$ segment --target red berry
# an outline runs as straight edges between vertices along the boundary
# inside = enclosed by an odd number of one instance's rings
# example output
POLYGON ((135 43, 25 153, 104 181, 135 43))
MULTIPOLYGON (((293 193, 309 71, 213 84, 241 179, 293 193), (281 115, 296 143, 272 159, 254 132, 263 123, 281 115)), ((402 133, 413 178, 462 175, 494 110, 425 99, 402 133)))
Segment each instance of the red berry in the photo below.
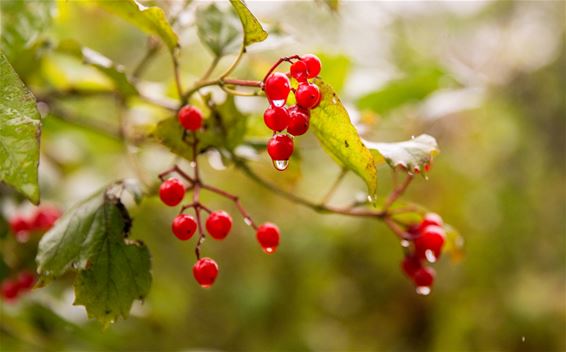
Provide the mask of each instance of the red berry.
POLYGON ((435 262, 439 257, 443 246, 445 241, 445 234, 444 229, 438 226, 430 225, 416 238, 414 242, 415 246, 415 251, 417 256, 422 259, 426 259, 431 262, 435 262))
POLYGON ((23 271, 18 275, 17 279, 17 283, 19 290, 26 291, 31 289, 35 283, 35 278, 34 274, 28 271, 23 271))
POLYGON ((197 228, 197 224, 196 220, 192 216, 185 214, 181 214, 176 216, 172 223, 172 232, 178 239, 183 240, 187 240, 191 238, 195 233, 197 228))
POLYGON ((201 128, 203 120, 202 112, 197 108, 193 106, 189 105, 185 105, 179 110, 178 115, 178 119, 181 125, 187 130, 191 131, 195 131, 201 128))
POLYGON ((441 217, 438 214, 434 213, 427 213, 423 218, 419 226, 420 232, 424 231, 424 229, 430 225, 433 225, 442 227, 443 225, 443 221, 441 217))
POLYGON ((418 257, 417 257, 413 255, 408 255, 410 256, 405 256, 401 264, 402 269, 407 276, 411 278, 415 275, 416 271, 423 267, 422 266, 422 265, 418 257))
POLYGON ((304 82, 307 80, 308 76, 308 70, 307 65, 304 61, 300 60, 291 65, 290 69, 290 73, 293 78, 300 82, 304 82))
POLYGON ((312 54, 308 54, 303 56, 301 60, 306 63, 308 74, 308 78, 312 78, 317 77, 321 70, 321 63, 320 59, 316 56, 312 54))
POLYGON ((435 272, 433 268, 427 267, 422 267, 416 271, 413 277, 413 281, 417 287, 429 287, 433 284, 435 276, 435 272))
POLYGON ((181 181, 175 178, 171 178, 163 182, 160 187, 160 198, 165 205, 171 206, 175 206, 179 204, 183 200, 185 193, 185 188, 181 181))
POLYGON ((206 228, 208 232, 214 239, 221 240, 225 238, 228 234, 231 229, 232 225, 232 219, 228 213, 224 211, 216 211, 210 214, 206 222, 206 228))
POLYGON ((289 108, 289 117, 290 115, 289 124, 287 130, 288 133, 295 136, 304 135, 302 134, 306 133, 309 127, 310 113, 308 110, 301 107, 297 105, 295 105, 289 108))
POLYGON ((6 279, 8 280, 3 281, 0 287, 0 291, 3 299, 9 301, 13 300, 18 296, 19 292, 19 286, 17 282, 18 281, 6 279))
POLYGON ((33 230, 47 231, 51 228, 61 215, 60 211, 56 208, 52 207, 41 207, 36 210, 36 212, 31 222, 31 226, 33 230))
POLYGON ((275 72, 270 75, 265 82, 265 87, 264 87, 267 98, 276 105, 281 107, 285 103, 291 88, 289 80, 287 76, 283 73, 275 72))
POLYGON ((27 232, 31 230, 31 226, 32 226, 29 220, 22 216, 18 215, 12 217, 9 221, 11 231, 15 234, 27 232))
POLYGON ((294 144, 292 138, 285 134, 279 134, 273 136, 268 142, 267 146, 267 150, 272 160, 277 161, 281 161, 288 160, 292 154, 294 149, 294 144))
POLYGON ((265 110, 264 115, 264 122, 268 128, 272 129, 271 130, 280 132, 286 129, 289 123, 289 113, 285 107, 278 107, 271 105, 265 110))
POLYGON ((320 99, 320 93, 319 89, 315 84, 305 83, 301 83, 298 87, 295 94, 297 103, 300 106, 307 109, 310 109, 314 107, 319 103, 320 99))
POLYGON ((202 258, 197 261, 193 267, 193 274, 196 280, 202 288, 207 288, 213 285, 218 274, 219 270, 217 263, 213 259, 209 258, 202 258))
POLYGON ((266 223, 259 226, 257 230, 256 235, 257 239, 265 253, 270 254, 274 253, 276 250, 280 240, 280 231, 278 227, 274 224, 270 223, 266 223))

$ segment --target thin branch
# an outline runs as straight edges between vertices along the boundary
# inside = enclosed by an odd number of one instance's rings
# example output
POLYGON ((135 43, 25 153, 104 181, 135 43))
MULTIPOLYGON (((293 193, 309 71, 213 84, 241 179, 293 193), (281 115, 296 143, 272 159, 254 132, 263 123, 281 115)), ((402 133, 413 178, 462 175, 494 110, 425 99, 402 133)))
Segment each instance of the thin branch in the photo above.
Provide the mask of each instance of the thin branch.
POLYGON ((244 44, 242 44, 236 58, 231 64, 219 77, 220 81, 226 77, 232 73, 238 65, 246 50, 244 44))
POLYGON ((220 60, 220 57, 216 55, 208 68, 201 78, 200 77, 199 81, 206 81, 214 71, 218 64, 220 60))
POLYGON ((347 175, 348 171, 346 168, 342 168, 339 175, 338 176, 328 191, 322 199, 320 203, 320 204, 325 205, 331 198, 334 194, 346 175, 347 175))
POLYGON ((66 111, 57 107, 50 105, 50 111, 49 116, 57 118, 62 121, 69 123, 88 130, 105 136, 116 140, 122 142, 123 140, 119 128, 113 127, 107 123, 98 121, 91 118, 78 116, 73 114, 73 115, 66 111))
POLYGON ((408 174, 404 181, 404 182, 393 190, 386 201, 385 202, 383 208, 384 210, 388 210, 393 203, 401 196, 403 195, 407 188, 410 184, 414 177, 415 176, 408 174))

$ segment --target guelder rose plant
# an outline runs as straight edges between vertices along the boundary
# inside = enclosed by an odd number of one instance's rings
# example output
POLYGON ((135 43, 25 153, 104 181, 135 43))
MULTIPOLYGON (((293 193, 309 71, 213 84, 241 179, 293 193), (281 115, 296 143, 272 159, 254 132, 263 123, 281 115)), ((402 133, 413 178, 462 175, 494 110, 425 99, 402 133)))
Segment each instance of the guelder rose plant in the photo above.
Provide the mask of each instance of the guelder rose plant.
MULTIPOLYGON (((179 210, 166 231, 184 243, 194 239, 195 257, 193 275, 197 283, 204 288, 214 286, 220 272, 230 276, 229 268, 222 269, 221 258, 213 259, 202 255, 206 238, 222 242, 233 230, 233 216, 241 217, 254 232, 261 249, 267 254, 274 254, 286 241, 278 226, 270 222, 258 222, 246 209, 244 203, 255 201, 250 195, 243 199, 210 182, 201 170, 200 159, 204 153, 214 150, 251 180, 289 201, 321 213, 371 218, 381 221, 397 236, 404 254, 401 267, 421 295, 430 294, 436 275, 430 264, 436 263, 446 249, 453 250, 461 244, 457 232, 438 215, 417 204, 400 199, 418 173, 426 178, 438 149, 435 139, 427 135, 416 136, 405 142, 383 143, 362 140, 335 91, 324 80, 325 65, 315 54, 295 54, 279 59, 257 80, 232 77, 248 47, 267 38, 268 34, 241 0, 230 0, 231 8, 222 11, 216 4, 198 5, 196 21, 198 37, 213 55, 210 67, 188 87, 180 67, 192 61, 180 59, 177 32, 184 29, 177 24, 179 13, 174 13, 168 18, 159 7, 144 8, 133 0, 115 1, 97 2, 97 6, 128 21, 159 40, 152 40, 144 57, 127 75, 118 65, 100 61, 101 55, 74 42, 62 42, 50 48, 56 52, 76 58, 98 70, 114 83, 113 95, 120 114, 120 130, 112 135, 127 145, 159 142, 176 155, 187 160, 189 168, 176 163, 153 178, 154 184, 131 179, 118 180, 66 211, 62 218, 52 217, 49 229, 39 243, 37 257, 38 288, 70 271, 74 273, 75 304, 84 305, 89 315, 107 324, 127 315, 135 299, 143 300, 149 292, 152 280, 150 252, 145 244, 131 238, 132 220, 123 197, 132 197, 137 204, 145 198, 158 195, 164 205, 179 210), (320 202, 284 190, 276 186, 280 172, 285 172, 296 150, 295 139, 310 131, 341 169, 336 181, 320 202), (247 115, 239 111, 234 101, 235 96, 268 100, 263 119, 268 137, 260 143, 254 142, 256 150, 267 153, 276 171, 269 179, 260 176, 236 150, 238 146, 251 144, 247 138, 247 115), (177 101, 174 105, 160 97, 150 96, 140 90, 143 73, 158 51, 168 49, 173 65, 171 76, 176 88, 177 101), (168 112, 169 117, 158 122, 148 135, 132 137, 123 122, 135 99, 168 112), (348 172, 356 174, 367 188, 368 199, 356 199, 344 206, 331 205, 330 199, 348 172), (233 203, 238 214, 234 215, 222 209, 212 209, 200 199, 203 192, 215 194, 233 203), (383 165, 390 166, 393 177, 393 189, 378 194, 377 169, 383 165), (216 87, 227 93, 224 101, 217 101, 205 91, 204 87, 216 87), (217 75, 220 59, 232 55, 234 61, 217 75), (235 26, 233 21, 218 21, 218 15, 240 18, 241 27, 235 26), (239 51, 233 51, 235 36, 226 33, 242 33, 239 51)), ((11 101, 0 101, 6 105, 18 101, 14 111, 26 110, 30 120, 16 121, 17 115, 2 111, 1 127, 8 131, 20 122, 19 132, 29 144, 26 168, 1 170, 0 178, 34 203, 40 202, 37 181, 39 146, 36 138, 41 127, 34 96, 21 81, 3 53, 0 64, 12 93, 11 101), (16 171, 25 177, 15 177, 16 171)), ((65 114, 58 104, 64 93, 58 93, 56 87, 48 87, 36 94, 38 99, 57 115, 65 114)), ((15 279, 26 290, 36 278, 27 274, 15 279)), ((2 288, 4 299, 10 299, 17 291, 12 284, 2 288)), ((91 125, 100 133, 113 134, 106 127, 91 125)), ((23 225, 15 218, 11 229, 16 233, 23 225)), ((77 89, 72 92, 79 97, 87 93, 77 89)), ((145 174, 137 168, 139 179, 143 181, 145 174)), ((9 150, 15 159, 21 156, 14 150, 9 150)), ((65 115, 66 120, 74 120, 74 116, 65 115)))

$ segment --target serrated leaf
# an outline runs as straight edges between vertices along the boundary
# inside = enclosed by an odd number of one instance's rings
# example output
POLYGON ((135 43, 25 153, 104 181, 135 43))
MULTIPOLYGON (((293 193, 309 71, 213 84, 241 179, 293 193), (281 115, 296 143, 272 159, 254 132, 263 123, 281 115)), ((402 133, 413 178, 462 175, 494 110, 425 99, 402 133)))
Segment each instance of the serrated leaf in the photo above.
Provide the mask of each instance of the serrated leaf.
POLYGON ((244 48, 254 43, 261 42, 267 38, 268 34, 257 19, 249 10, 242 0, 230 0, 230 1, 236 12, 239 17, 243 27, 244 33, 244 48))
POLYGON ((116 89, 125 96, 137 95, 138 92, 135 86, 131 83, 126 74, 123 66, 113 63, 110 59, 99 53, 89 48, 83 47, 77 42, 73 40, 64 40, 59 44, 58 49, 59 51, 70 55, 80 60, 86 64, 94 67, 109 78, 113 83, 116 89))
POLYGON ((240 40, 239 22, 234 13, 231 9, 227 11, 222 11, 213 3, 206 7, 200 8, 197 12, 196 19, 197 33, 202 43, 208 47, 216 57, 221 57, 227 54, 237 52, 240 46, 240 40))
POLYGON ((104 9, 109 12, 119 16, 137 27, 141 30, 149 34, 158 36, 166 45, 172 53, 179 46, 178 41, 178 36, 173 30, 166 17, 164 11, 160 8, 155 6, 147 7, 134 0, 107 1, 103 0, 98 0, 97 4, 104 9))
POLYGON ((384 114, 389 112, 408 103, 417 102, 425 98, 440 87, 443 80, 446 76, 445 72, 437 68, 432 68, 412 73, 403 78, 391 81, 379 90, 368 94, 362 97, 358 100, 357 105, 360 109, 367 109, 379 114, 384 114))
POLYGON ((36 100, 32 93, 21 81, 4 54, 0 50, 0 180, 13 187, 36 205, 39 201, 38 168, 39 163, 40 125, 40 116, 36 106, 36 100))
POLYGON ((326 152, 344 167, 354 172, 363 179, 367 186, 368 190, 370 196, 375 197, 377 190, 377 170, 373 155, 366 147, 359 136, 357 131, 351 122, 348 113, 332 88, 320 79, 315 79, 314 81, 320 89, 321 95, 321 101, 319 106, 311 111, 310 125, 316 136, 326 152))
MULTIPOLYGON (((426 167, 439 152, 438 146, 435 138, 429 135, 423 134, 410 140, 401 142, 389 143, 376 143, 367 141, 363 141, 369 149, 377 151, 382 157, 381 161, 385 160, 393 169, 400 166, 413 173, 417 168, 420 172, 426 167)), ((379 164, 380 159, 376 156, 376 160, 379 164)))

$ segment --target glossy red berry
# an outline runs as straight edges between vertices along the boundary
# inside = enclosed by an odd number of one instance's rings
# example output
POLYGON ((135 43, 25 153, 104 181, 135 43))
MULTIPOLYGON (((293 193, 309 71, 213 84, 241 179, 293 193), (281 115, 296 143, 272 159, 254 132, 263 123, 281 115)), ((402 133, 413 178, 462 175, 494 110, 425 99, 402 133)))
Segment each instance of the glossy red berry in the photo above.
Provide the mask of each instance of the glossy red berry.
POLYGON ((414 284, 418 287, 430 287, 433 285, 435 276, 435 272, 433 268, 427 267, 423 267, 419 269, 418 269, 413 276, 413 280, 414 284))
POLYGON ((291 65, 290 69, 290 73, 293 78, 300 82, 304 82, 307 80, 308 76, 308 70, 307 65, 304 61, 300 60, 291 65))
POLYGON ((41 207, 37 209, 35 214, 31 222, 31 226, 33 230, 47 231, 51 228, 61 215, 60 211, 56 208, 52 207, 46 207, 41 207))
POLYGON ((9 223, 11 231, 15 234, 27 232, 31 230, 32 225, 28 219, 22 216, 18 215, 16 215, 9 220, 9 223))
POLYGON ((416 238, 414 242, 415 246, 415 252, 418 257, 422 259, 425 259, 431 262, 435 262, 439 257, 441 253, 445 240, 445 234, 444 229, 438 226, 431 225, 426 227, 422 233, 416 238))
POLYGON ((320 93, 319 89, 315 84, 305 83, 301 83, 298 87, 295 94, 297 105, 307 109, 310 109, 314 107, 319 103, 320 99, 320 93))
POLYGON ((215 211, 210 214, 206 222, 206 228, 208 232, 214 239, 221 240, 225 238, 229 233, 231 229, 232 225, 232 218, 227 212, 223 211, 215 211))
POLYGON ((267 97, 274 105, 279 106, 283 106, 286 101, 291 88, 290 86, 290 82, 287 76, 282 73, 276 72, 273 73, 266 79, 264 89, 267 97))
POLYGON ((289 123, 289 115, 288 110, 284 107, 278 107, 271 105, 265 110, 264 115, 264 122, 268 128, 274 131, 280 132, 286 129, 289 123))
POLYGON ((267 150, 272 160, 277 161, 281 161, 288 160, 291 156, 293 152, 294 148, 294 143, 291 137, 285 134, 279 134, 273 136, 268 142, 267 146, 267 150))
POLYGON ((32 273, 28 271, 22 271, 18 276, 16 281, 18 286, 19 290, 25 291, 29 290, 34 287, 35 281, 35 275, 32 273))
POLYGON ((257 239, 265 253, 270 254, 274 253, 276 250, 280 240, 280 231, 278 227, 274 224, 270 223, 265 223, 258 227, 256 234, 257 239))
POLYGON ((421 262, 418 257, 417 257, 413 255, 407 255, 403 260, 401 264, 401 267, 404 273, 410 278, 412 278, 415 274, 422 266, 421 262))
POLYGON ((202 112, 197 108, 193 106, 189 105, 185 105, 179 110, 178 115, 178 119, 181 125, 187 130, 192 131, 196 131, 202 127, 203 117, 202 112))
POLYGON ((320 59, 316 56, 312 54, 308 54, 303 56, 301 60, 306 63, 308 74, 308 78, 312 78, 317 77, 321 70, 321 63, 320 59))
POLYGON ((442 227, 443 225, 443 221, 441 217, 438 214, 434 213, 427 213, 423 218, 419 226, 420 232, 424 231, 424 229, 430 225, 433 225, 442 227))
POLYGON ((194 277, 199 284, 202 288, 207 288, 213 285, 218 274, 219 270, 217 263, 213 259, 209 258, 202 258, 197 261, 193 267, 193 273, 194 277))
POLYGON ((161 199, 163 203, 169 206, 175 206, 179 204, 183 200, 185 193, 185 188, 181 181, 175 178, 172 178, 165 181, 161 184, 159 194, 161 199))
POLYGON ((196 231, 197 227, 197 223, 193 216, 185 214, 180 214, 175 217, 172 223, 172 232, 178 239, 183 240, 187 240, 191 238, 196 231))
POLYGON ((309 127, 310 113, 308 110, 296 105, 289 108, 289 122, 287 132, 294 136, 298 136, 302 135, 307 132, 309 127))
POLYGON ((19 292, 19 286, 17 282, 18 281, 6 279, 8 280, 3 281, 0 287, 0 292, 2 296, 3 299, 9 301, 13 300, 18 296, 19 292))

